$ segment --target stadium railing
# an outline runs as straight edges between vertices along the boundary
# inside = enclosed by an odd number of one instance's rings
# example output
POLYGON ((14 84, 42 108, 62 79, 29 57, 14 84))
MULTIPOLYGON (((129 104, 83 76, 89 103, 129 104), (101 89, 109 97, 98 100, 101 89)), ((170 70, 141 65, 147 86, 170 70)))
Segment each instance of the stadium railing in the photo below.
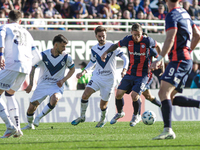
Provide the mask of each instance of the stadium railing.
MULTIPOLYGON (((33 27, 40 28, 44 28, 44 30, 48 30, 50 28, 58 29, 61 28, 65 28, 66 30, 71 29, 82 29, 85 31, 87 31, 93 29, 98 25, 104 25, 104 27, 109 28, 110 28, 120 29, 124 31, 129 32, 131 27, 131 24, 137 22, 142 24, 142 27, 147 34, 149 29, 160 29, 164 30, 164 20, 139 20, 119 19, 29 19, 23 18, 22 20, 24 28, 29 28, 33 27), (39 24, 39 22, 43 22, 43 24, 39 24), (116 22, 120 24, 117 25, 115 24, 116 22), (52 24, 52 23, 56 23, 57 24, 52 24)), ((0 18, 0 20, 1 24, 5 24, 7 20, 6 18, 0 18)), ((112 29, 110 31, 112 30, 113 31, 112 29)))
MULTIPOLYGON (((108 28, 108 31, 113 31, 113 27, 115 29, 119 29, 123 31, 129 32, 132 24, 137 22, 142 24, 142 29, 143 27, 144 32, 148 33, 148 31, 153 29, 160 30, 164 30, 165 28, 165 24, 164 20, 140 20, 134 19, 136 20, 124 19, 32 19, 34 18, 30 19, 23 18, 22 20, 23 24, 22 24, 26 29, 34 27, 37 28, 43 28, 43 30, 56 29, 62 28, 66 30, 73 29, 82 30, 86 31, 93 30, 98 25, 102 25, 107 28, 108 28), (116 22, 120 24, 117 25, 115 24, 116 22)), ((7 22, 7 18, 0 18, 0 21, 1 25, 6 23, 7 22)), ((200 26, 200 21, 194 21, 197 26, 200 26)))

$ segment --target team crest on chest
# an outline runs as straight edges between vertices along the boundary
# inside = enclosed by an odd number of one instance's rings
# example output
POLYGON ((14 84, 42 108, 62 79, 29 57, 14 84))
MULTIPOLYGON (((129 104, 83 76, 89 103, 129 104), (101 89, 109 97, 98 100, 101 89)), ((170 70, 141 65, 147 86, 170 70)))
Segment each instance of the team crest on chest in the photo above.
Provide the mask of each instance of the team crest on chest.
POLYGON ((65 61, 63 60, 61 63, 62 67, 63 66, 65 65, 65 61))
POLYGON ((110 56, 113 54, 109 53, 107 55, 108 57, 112 57, 110 56))
POLYGON ((141 48, 145 48, 145 45, 141 45, 141 48))

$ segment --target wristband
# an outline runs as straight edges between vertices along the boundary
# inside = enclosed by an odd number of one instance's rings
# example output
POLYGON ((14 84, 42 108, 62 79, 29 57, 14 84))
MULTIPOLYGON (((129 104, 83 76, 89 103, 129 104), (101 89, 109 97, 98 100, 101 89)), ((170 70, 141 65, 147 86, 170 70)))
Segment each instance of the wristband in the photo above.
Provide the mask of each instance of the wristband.
POLYGON ((163 59, 163 58, 160 54, 157 59, 157 61, 159 61, 163 59))
POLYGON ((3 54, 4 53, 0 52, 0 56, 3 56, 3 54))

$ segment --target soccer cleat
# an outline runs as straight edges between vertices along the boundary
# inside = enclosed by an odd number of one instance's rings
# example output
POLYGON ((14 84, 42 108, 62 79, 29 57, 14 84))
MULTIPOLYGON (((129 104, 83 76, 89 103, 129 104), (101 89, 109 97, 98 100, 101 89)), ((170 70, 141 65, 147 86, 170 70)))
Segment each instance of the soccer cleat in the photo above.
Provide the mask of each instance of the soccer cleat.
POLYGON ((20 130, 19 130, 12 136, 15 138, 17 138, 23 136, 23 132, 20 130))
POLYGON ((175 139, 176 137, 176 136, 172 129, 168 131, 166 131, 164 130, 161 134, 156 137, 155 137, 151 140, 158 140, 171 139, 175 139))
POLYGON ((12 127, 8 127, 4 134, 1 138, 8 138, 13 135, 17 132, 17 128, 14 126, 10 126, 12 127))
POLYGON ((78 125, 80 123, 85 121, 85 117, 80 117, 76 119, 71 122, 72 125, 78 125))
POLYGON ((35 129, 34 125, 32 123, 30 127, 30 125, 24 126, 26 127, 21 128, 21 130, 28 130, 35 129))
POLYGON ((133 127, 138 123, 141 121, 141 115, 137 114, 139 115, 134 115, 133 113, 132 120, 130 122, 130 126, 133 127))
POLYGON ((40 118, 38 117, 37 116, 34 120, 33 125, 37 127, 39 126, 40 118))
POLYGON ((100 120, 96 126, 96 128, 102 128, 105 124, 107 122, 101 121, 100 120))
POLYGON ((122 113, 117 113, 110 122, 110 124, 115 124, 119 118, 121 118, 125 116, 125 112, 120 112, 122 113))

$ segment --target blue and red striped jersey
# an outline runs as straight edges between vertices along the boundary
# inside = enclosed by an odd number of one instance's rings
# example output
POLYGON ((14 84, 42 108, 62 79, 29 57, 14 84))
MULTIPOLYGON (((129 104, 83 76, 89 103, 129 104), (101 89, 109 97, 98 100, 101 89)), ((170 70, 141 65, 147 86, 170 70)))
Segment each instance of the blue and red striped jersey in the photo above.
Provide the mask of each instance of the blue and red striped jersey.
POLYGON ((153 48, 157 46, 157 42, 153 39, 150 37, 148 37, 142 36, 140 42, 135 44, 132 38, 132 35, 130 35, 125 37, 124 38, 118 42, 118 46, 121 47, 125 46, 128 50, 129 62, 129 67, 127 73, 127 74, 142 77, 140 76, 144 76, 148 74, 148 69, 151 63, 152 56, 157 57, 158 57, 158 55, 157 51, 153 48))
POLYGON ((192 36, 192 29, 195 25, 190 16, 185 9, 178 7, 174 8, 167 14, 167 15, 165 19, 165 28, 166 32, 171 29, 177 29, 177 33, 175 37, 175 40, 173 46, 168 55, 170 61, 174 61, 187 60, 191 59, 190 52, 191 52, 190 48, 192 36))

